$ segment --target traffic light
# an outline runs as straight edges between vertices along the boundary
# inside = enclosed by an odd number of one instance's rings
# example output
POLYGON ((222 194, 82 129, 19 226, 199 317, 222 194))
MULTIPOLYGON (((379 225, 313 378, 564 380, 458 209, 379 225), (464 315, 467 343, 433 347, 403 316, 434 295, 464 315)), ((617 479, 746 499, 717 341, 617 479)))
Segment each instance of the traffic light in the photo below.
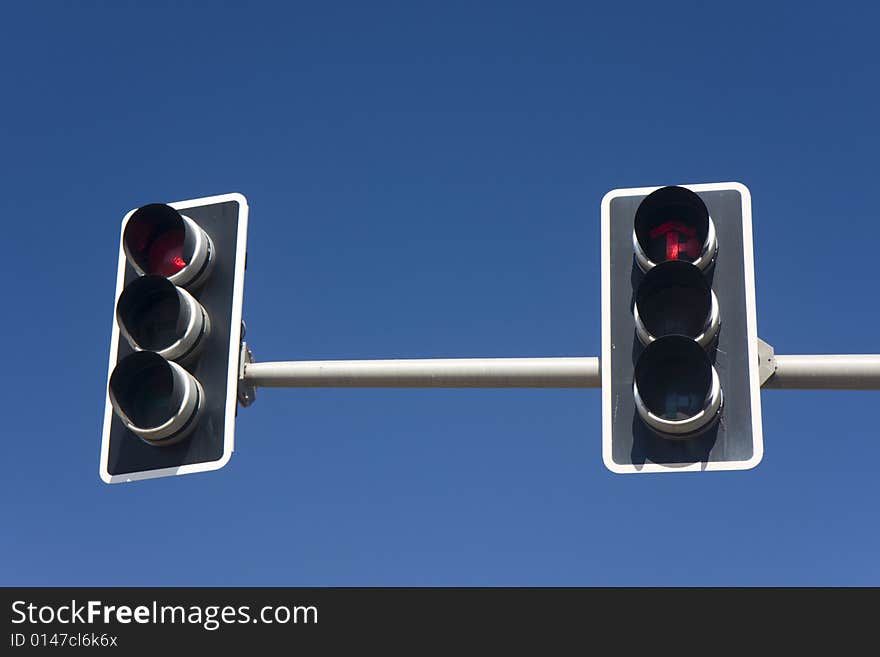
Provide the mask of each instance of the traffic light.
POLYGON ((218 469, 226 465, 233 451, 239 360, 248 209, 246 198, 240 194, 229 194, 165 204, 155 203, 132 210, 123 218, 119 252, 116 291, 99 474, 106 483, 114 483, 218 469))
POLYGON ((758 464, 763 456, 751 221, 750 191, 740 182, 612 190, 602 200, 602 356, 603 461, 610 470, 621 473, 748 469, 758 464))

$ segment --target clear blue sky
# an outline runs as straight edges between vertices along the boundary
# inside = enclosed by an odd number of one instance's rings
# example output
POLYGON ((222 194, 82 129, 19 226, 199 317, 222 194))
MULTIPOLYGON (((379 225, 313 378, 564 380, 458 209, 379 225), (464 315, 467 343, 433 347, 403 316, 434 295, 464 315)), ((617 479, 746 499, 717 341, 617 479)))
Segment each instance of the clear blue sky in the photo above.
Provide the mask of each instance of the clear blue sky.
POLYGON ((248 196, 251 211, 244 313, 257 359, 555 356, 593 356, 600 350, 599 205, 604 192, 619 187, 740 180, 752 189, 759 334, 781 353, 880 352, 876 265, 878 116, 877 8, 869 3, 405 3, 335 3, 137 8, 135 3, 16 3, 5 8, 0 46, 0 206, 3 218, 3 470, 0 486, 0 585, 734 585, 880 584, 880 442, 875 418, 880 392, 763 392, 765 460, 752 472, 615 476, 602 466, 599 390, 261 390, 255 405, 238 413, 235 456, 222 471, 110 487, 99 480, 98 463, 120 223, 125 211, 143 204, 238 191, 248 196))

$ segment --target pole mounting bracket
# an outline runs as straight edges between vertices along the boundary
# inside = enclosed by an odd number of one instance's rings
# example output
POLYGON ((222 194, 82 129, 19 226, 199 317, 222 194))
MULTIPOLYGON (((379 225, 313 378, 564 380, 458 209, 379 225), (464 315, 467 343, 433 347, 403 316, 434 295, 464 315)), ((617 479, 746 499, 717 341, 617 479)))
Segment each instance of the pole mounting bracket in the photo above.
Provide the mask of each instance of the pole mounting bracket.
POLYGON ((776 373, 778 367, 774 349, 770 344, 758 338, 758 344, 757 348, 759 360, 759 375, 761 387, 776 373))
MULTIPOLYGON (((239 357, 238 380, 237 396, 238 402, 242 407, 248 407, 256 400, 256 386, 251 382, 245 380, 245 369, 247 364, 254 362, 253 352, 248 346, 246 341, 242 340, 241 344, 239 357)), ((245 323, 242 320, 241 336, 244 338, 246 331, 245 323)))

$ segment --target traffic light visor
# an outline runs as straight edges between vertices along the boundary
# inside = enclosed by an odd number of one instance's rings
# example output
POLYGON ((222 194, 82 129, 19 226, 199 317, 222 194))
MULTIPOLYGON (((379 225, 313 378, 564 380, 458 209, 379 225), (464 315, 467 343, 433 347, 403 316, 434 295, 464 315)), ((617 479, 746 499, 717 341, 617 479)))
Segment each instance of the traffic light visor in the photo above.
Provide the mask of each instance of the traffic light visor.
POLYGON ((162 204, 150 204, 137 209, 128 220, 123 235, 123 244, 128 260, 139 274, 164 276, 177 285, 184 287, 197 285, 203 281, 213 260, 212 256, 213 246, 207 233, 190 219, 168 205, 162 204))

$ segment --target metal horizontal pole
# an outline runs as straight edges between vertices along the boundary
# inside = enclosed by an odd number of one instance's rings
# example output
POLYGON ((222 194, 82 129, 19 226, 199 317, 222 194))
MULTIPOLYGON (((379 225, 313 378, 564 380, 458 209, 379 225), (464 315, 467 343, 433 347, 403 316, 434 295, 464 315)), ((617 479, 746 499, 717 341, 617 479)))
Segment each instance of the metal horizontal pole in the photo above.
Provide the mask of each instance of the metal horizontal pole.
POLYGON ((776 371, 764 384, 763 388, 786 389, 827 389, 876 390, 880 389, 880 355, 871 354, 859 355, 775 355, 776 371))
POLYGON ((601 386, 599 359, 594 357, 570 357, 566 358, 476 358, 442 359, 348 360, 245 363, 243 377, 245 381, 256 387, 363 387, 416 388, 597 388, 601 386))
MULTIPOLYGON (((379 388, 601 388, 600 362, 597 357, 569 357, 565 358, 487 358, 299 361, 244 363, 243 380, 254 387, 354 387, 379 388)), ((775 355, 775 371, 762 386, 769 389, 829 389, 880 390, 880 355, 861 355, 775 355)))

